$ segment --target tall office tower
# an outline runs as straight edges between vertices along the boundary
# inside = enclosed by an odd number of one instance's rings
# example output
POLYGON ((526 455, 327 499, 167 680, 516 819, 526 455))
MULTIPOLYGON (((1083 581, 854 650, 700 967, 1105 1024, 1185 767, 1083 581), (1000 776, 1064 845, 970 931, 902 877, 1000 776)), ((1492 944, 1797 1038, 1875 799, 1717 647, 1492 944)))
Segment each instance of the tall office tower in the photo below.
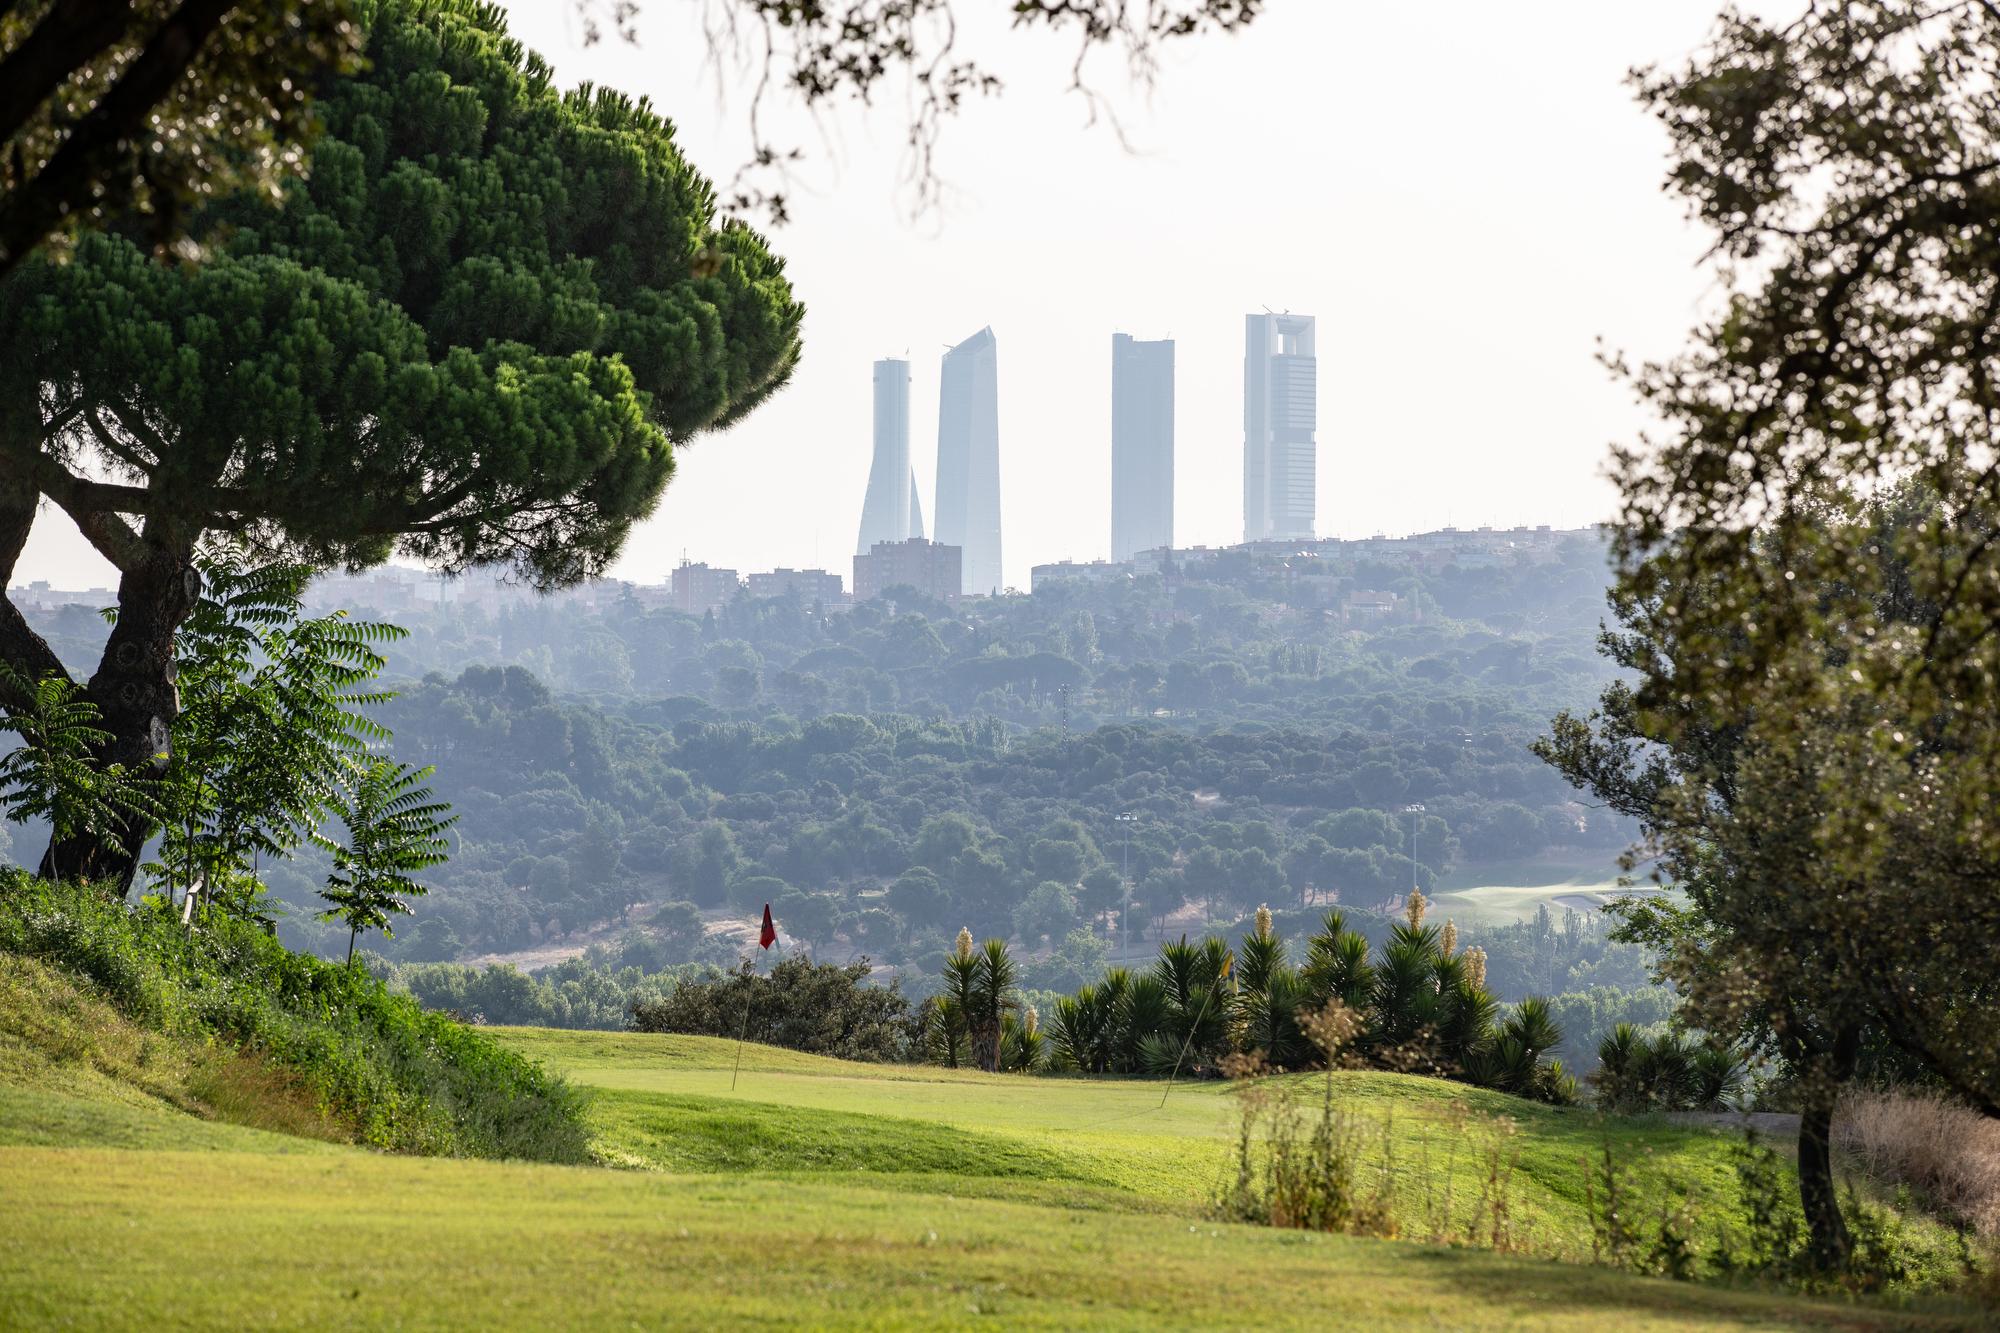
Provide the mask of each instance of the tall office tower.
POLYGON ((966 594, 988 594, 1003 588, 997 409, 997 349, 990 326, 949 350, 943 358, 940 386, 936 519, 936 541, 963 549, 962 586, 966 594))
POLYGON ((856 551, 863 555, 879 542, 897 542, 924 535, 923 518, 910 458, 909 435, 909 362, 885 358, 874 363, 874 453, 856 551))
POLYGON ((1310 539, 1314 536, 1316 471, 1316 386, 1315 321, 1312 316, 1285 314, 1253 314, 1246 316, 1246 353, 1244 365, 1245 479, 1245 541, 1310 539))
POLYGON ((1112 560, 1124 563, 1141 551, 1171 547, 1173 538, 1175 419, 1174 412, 1174 344, 1172 340, 1138 341, 1123 333, 1112 336, 1112 560))

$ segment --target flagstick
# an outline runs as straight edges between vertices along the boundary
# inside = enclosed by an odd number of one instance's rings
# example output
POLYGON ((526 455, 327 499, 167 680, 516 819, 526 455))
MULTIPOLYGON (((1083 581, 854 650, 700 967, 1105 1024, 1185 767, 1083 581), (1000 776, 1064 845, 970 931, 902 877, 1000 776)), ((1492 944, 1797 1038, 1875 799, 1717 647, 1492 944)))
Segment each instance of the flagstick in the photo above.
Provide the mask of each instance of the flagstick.
POLYGON ((1214 993, 1212 988, 1205 997, 1181 1050, 1159 1106, 1163 1108, 1170 1093, 1178 1074, 1178 1070, 1188 1051, 1194 1034, 1198 1030, 1200 1021, 1205 1015, 1207 1005, 1214 993))
MULTIPOLYGON (((747 1024, 754 990, 754 986, 747 990, 742 1021, 739 1032, 739 1044, 732 1073, 731 1089, 733 1093, 737 1083, 744 1043, 747 1036, 747 1024)), ((750 957, 753 967, 752 976, 754 984, 755 966, 755 954, 750 957)))

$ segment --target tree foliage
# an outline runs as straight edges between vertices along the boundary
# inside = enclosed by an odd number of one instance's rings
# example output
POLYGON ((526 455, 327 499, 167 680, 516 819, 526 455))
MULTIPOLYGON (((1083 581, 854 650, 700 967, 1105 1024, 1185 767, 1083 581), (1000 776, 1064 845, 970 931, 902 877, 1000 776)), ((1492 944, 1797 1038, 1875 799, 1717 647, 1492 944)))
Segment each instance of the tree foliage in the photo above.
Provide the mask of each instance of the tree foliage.
MULTIPOLYGON (((287 185, 281 207, 239 193, 214 200, 187 221, 188 234, 209 248, 200 266, 164 269, 121 231, 81 237, 68 264, 23 264, 0 290, 0 564, 10 570, 42 497, 62 508, 120 574, 120 615, 89 688, 113 737, 101 759, 131 765, 151 758, 150 737, 173 722, 172 638, 200 594, 191 559, 205 534, 230 533, 264 554, 316 565, 375 563, 396 550, 451 568, 506 563, 547 584, 599 572, 669 480, 674 446, 735 421, 783 381, 797 357, 800 314, 777 260, 748 228, 717 221, 712 190, 676 153, 668 124, 648 106, 590 86, 559 93, 548 66, 507 37, 497 9, 463 0, 383 0, 366 6, 366 67, 331 83, 315 104, 326 130, 313 149, 310 177, 287 185)), ((11 605, 0 612, 0 657, 33 676, 60 666, 11 605)), ((127 862, 95 869, 124 874, 146 830, 134 825, 123 839, 127 862)))
MULTIPOLYGON (((95 707, 80 689, 64 677, 53 673, 31 682, 0 661, 0 682, 12 700, 0 695, 0 731, 14 732, 19 744, 0 757, 0 811, 9 822, 45 819, 59 841, 114 838, 122 820, 136 810, 152 809, 153 793, 144 779, 126 773, 121 765, 102 769, 92 762, 92 751, 106 739, 95 707)), ((61 882, 63 866, 54 863, 49 878, 61 882)))
MULTIPOLYGON (((733 184, 731 207, 763 209, 780 223, 788 216, 787 169, 804 156, 796 146, 779 143, 765 127, 771 102, 788 97, 814 115, 846 102, 874 105, 900 79, 906 105, 906 176, 920 209, 937 204, 942 190, 936 155, 945 125, 969 99, 999 95, 1004 83, 964 31, 974 23, 969 0, 704 0, 701 25, 713 64, 742 74, 752 88, 747 105, 752 154, 733 184)), ((1091 120, 1114 117, 1085 72, 1094 51, 1108 47, 1122 55, 1135 80, 1151 86, 1162 44, 1204 33, 1236 31, 1251 24, 1264 5, 1259 0, 1045 0, 1008 0, 992 7, 1017 31, 1045 31, 1074 41, 1069 90, 1083 98, 1091 120)), ((640 0, 571 0, 587 41, 598 41, 608 28, 627 41, 638 41, 661 5, 640 0)))
POLYGON ((1737 1022, 1764 1034, 1808 1080, 1800 1175, 1818 1262, 1845 1263, 1850 1247, 1832 1188, 1824 1140, 1834 1086, 1855 1072, 1871 1044, 1886 1044, 1987 1112, 2000 1112, 2000 1047, 1988 943, 2000 926, 2000 836, 1991 819, 2000 755, 2000 541, 1995 339, 2000 330, 2000 12, 1987 4, 1877 3, 1813 7, 1788 24, 1732 13, 1684 68, 1641 73, 1637 87, 1673 137, 1669 187, 1713 233, 1729 299, 1679 358, 1630 372, 1663 429, 1616 458, 1624 504, 1617 608, 1628 631, 1609 646, 1639 677, 1629 693, 1607 695, 1595 720, 1559 720, 1550 754, 1576 782, 1639 813, 1692 906, 1684 918, 1654 908, 1634 925, 1678 946, 1670 961, 1720 1031, 1737 1022))
POLYGON ((348 0, 294 0, 253 4, 223 0, 35 0, 0 7, 0 278, 44 242, 138 218, 137 233, 157 249, 189 258, 200 253, 185 227, 189 211, 220 192, 249 186, 274 197, 313 134, 311 95, 328 75, 351 68, 360 33, 348 0))
POLYGON ((170 901, 177 887, 209 899, 262 891, 251 874, 262 857, 282 857, 321 832, 350 766, 366 761, 367 746, 388 741, 390 733, 366 712, 394 696, 372 683, 385 664, 378 647, 401 634, 394 626, 352 621, 342 612, 306 618, 301 599, 312 569, 293 563, 247 565, 239 548, 217 543, 196 555, 204 592, 175 640, 180 707, 172 728, 172 757, 161 778, 163 834, 157 867, 170 901))
POLYGON ((414 876, 447 860, 451 844, 446 834, 455 820, 446 804, 435 800, 425 781, 433 770, 415 770, 380 758, 353 765, 334 801, 334 811, 345 828, 345 839, 333 846, 333 870, 321 895, 331 905, 325 915, 349 927, 349 962, 355 938, 364 930, 378 929, 389 935, 393 916, 410 912, 409 900, 428 891, 414 876))

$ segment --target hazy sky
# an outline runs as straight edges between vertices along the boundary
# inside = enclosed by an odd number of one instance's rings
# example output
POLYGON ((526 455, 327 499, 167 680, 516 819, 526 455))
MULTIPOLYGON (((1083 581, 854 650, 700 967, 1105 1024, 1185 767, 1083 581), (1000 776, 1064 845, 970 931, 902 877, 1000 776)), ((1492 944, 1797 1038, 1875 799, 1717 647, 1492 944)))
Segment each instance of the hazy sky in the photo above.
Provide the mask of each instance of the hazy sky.
MULTIPOLYGON (((1133 89, 1115 59, 1098 59, 1094 82, 1115 96, 1133 152, 1066 94, 1067 47, 985 26, 964 35, 1009 81, 1005 97, 973 105, 946 130, 941 169, 953 192, 943 212, 913 219, 903 177, 901 102, 778 127, 814 154, 775 244, 807 309, 804 361, 791 385, 739 427, 686 449, 662 506, 634 535, 616 573, 656 581, 682 556, 748 570, 817 564, 848 574, 870 459, 870 362, 892 354, 913 360, 912 446, 927 519, 933 506, 938 358, 946 346, 990 324, 998 337, 1006 573, 1025 588, 1031 563, 1108 554, 1110 335, 1116 331, 1178 340, 1177 545, 1240 541, 1242 315, 1266 306, 1319 318, 1319 532, 1342 537, 1494 523, 1583 524, 1609 515, 1605 449, 1635 432, 1638 410, 1593 358, 1599 341, 1643 355, 1671 352, 1714 289, 1695 265, 1702 243, 1660 188, 1665 140, 1622 83, 1631 64, 1683 58, 1706 34, 1719 0, 1350 6, 1326 0, 1274 0, 1249 32, 1174 47, 1150 98, 1133 89)), ((648 96, 677 122, 684 152, 723 181, 745 157, 744 84, 706 74, 694 0, 645 0, 640 45, 582 46, 567 0, 515 0, 514 30, 569 82, 585 78, 648 96)), ((110 574, 60 516, 43 518, 16 577, 106 583, 110 574)), ((1001 0, 962 0, 962 10, 1000 12, 1001 0)))

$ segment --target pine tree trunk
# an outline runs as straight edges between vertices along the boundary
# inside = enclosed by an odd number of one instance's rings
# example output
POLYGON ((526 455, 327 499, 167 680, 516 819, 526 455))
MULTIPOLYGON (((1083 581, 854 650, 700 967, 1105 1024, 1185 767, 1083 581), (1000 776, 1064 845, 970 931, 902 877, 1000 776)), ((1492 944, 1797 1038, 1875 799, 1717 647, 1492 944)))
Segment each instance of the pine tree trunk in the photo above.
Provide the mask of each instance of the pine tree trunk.
MULTIPOLYGON (((175 633, 191 612, 199 594, 201 580, 191 564, 192 542, 146 540, 144 558, 121 576, 117 618, 88 691, 111 738, 96 757, 101 764, 122 764, 130 775, 150 776, 164 768, 171 727, 179 709, 174 652, 175 633)), ((143 847, 154 830, 151 821, 132 816, 109 844, 86 832, 52 844, 41 865, 44 876, 59 863, 68 877, 96 882, 121 897, 129 892, 143 847)))

